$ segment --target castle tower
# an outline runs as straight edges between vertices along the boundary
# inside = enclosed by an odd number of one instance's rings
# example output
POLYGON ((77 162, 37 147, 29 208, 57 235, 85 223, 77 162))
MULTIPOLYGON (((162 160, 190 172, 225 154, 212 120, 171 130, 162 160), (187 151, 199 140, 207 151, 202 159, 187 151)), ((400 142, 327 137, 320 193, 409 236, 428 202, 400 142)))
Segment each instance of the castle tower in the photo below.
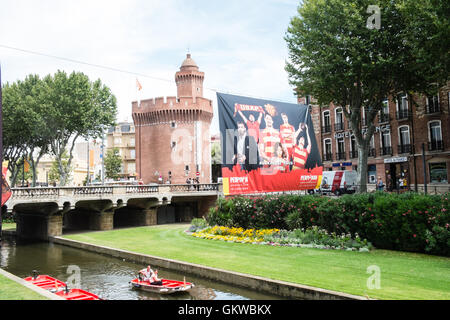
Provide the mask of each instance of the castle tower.
POLYGON ((157 183, 160 175, 165 183, 169 179, 172 184, 185 184, 187 178, 199 178, 200 183, 211 183, 210 144, 210 127, 213 114, 212 101, 203 97, 203 86, 204 74, 188 53, 186 58, 175 75, 175 80, 177 87, 177 96, 141 100, 140 106, 136 101, 132 102, 132 114, 136 130, 136 170, 140 178, 146 183, 157 183))
POLYGON ((180 68, 180 71, 176 72, 175 76, 175 80, 177 85, 177 97, 203 97, 203 87, 204 73, 199 71, 199 69, 194 60, 192 59, 189 53, 186 58, 183 62, 180 68))

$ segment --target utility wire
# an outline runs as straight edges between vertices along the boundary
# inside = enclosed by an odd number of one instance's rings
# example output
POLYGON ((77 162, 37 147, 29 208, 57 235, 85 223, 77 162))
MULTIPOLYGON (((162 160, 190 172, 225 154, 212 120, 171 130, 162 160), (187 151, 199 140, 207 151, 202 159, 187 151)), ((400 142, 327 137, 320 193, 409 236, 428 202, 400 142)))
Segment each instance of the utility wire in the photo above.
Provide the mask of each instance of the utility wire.
MULTIPOLYGON (((167 82, 173 84, 173 80, 156 77, 141 73, 102 65, 82 61, 69 58, 62 57, 40 52, 0 44, 0 48, 3 48, 17 51, 29 54, 37 55, 49 58, 70 62, 108 70, 141 77, 148 78, 155 80, 167 82)), ((243 93, 235 93, 227 91, 223 93, 245 96, 250 97, 267 100, 274 100, 273 98, 261 97, 256 96, 243 93)), ((215 88, 204 87, 204 89, 210 90, 217 93, 222 91, 215 88)), ((277 99, 277 101, 291 103, 293 103, 289 101, 281 100, 277 99)))

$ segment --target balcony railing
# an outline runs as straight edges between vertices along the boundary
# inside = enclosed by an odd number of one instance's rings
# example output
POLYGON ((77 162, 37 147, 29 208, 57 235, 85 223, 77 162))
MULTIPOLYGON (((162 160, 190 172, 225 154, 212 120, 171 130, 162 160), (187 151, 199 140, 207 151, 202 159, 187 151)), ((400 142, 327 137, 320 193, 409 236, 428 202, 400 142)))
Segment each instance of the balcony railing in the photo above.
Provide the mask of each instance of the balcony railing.
POLYGON ((371 148, 370 147, 368 156, 371 157, 376 157, 376 150, 375 148, 371 148))
POLYGON ((322 133, 330 133, 331 131, 331 125, 329 124, 325 124, 327 125, 322 126, 322 133))
POLYGON ((332 153, 327 153, 323 154, 323 161, 332 161, 333 159, 332 153))
POLYGON ((344 122, 338 122, 340 123, 335 123, 334 125, 335 131, 339 131, 344 130, 344 122))
POLYGON ((409 111, 410 110, 398 110, 396 113, 396 119, 399 120, 405 120, 410 118, 411 114, 409 111))
POLYGON ((336 155, 336 160, 345 160, 346 158, 346 153, 344 152, 337 152, 336 155))
POLYGON ((391 155, 393 154, 392 149, 392 147, 390 146, 386 147, 381 147, 380 150, 381 155, 391 155))
POLYGON ((356 150, 351 150, 350 153, 350 158, 358 158, 358 151, 356 150))
POLYGON ((428 147, 429 151, 435 151, 442 150, 444 149, 444 145, 442 140, 434 140, 428 143, 428 147))
POLYGON ((411 153, 412 147, 411 149, 411 144, 402 144, 398 145, 398 152, 401 153, 411 153))

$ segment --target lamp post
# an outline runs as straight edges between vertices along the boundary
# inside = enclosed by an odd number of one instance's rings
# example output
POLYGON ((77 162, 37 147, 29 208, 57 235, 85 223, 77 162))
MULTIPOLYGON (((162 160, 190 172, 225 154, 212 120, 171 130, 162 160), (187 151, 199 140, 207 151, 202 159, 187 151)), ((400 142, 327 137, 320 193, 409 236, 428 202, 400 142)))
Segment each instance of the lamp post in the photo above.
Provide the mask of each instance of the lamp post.
POLYGON ((89 168, 90 170, 89 165, 90 160, 89 157, 89 138, 87 138, 87 171, 86 182, 86 186, 90 185, 89 184, 89 168))

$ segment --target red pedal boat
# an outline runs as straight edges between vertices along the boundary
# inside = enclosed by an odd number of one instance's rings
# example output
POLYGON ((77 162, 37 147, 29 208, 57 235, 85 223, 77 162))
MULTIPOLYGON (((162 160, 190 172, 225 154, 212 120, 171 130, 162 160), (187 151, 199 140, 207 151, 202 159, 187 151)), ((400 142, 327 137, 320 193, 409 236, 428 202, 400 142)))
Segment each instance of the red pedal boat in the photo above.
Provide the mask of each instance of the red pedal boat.
POLYGON ((55 293, 55 294, 64 298, 67 300, 102 300, 101 298, 94 294, 90 292, 80 289, 69 289, 68 291, 64 290, 59 291, 55 293))
POLYGON ((194 284, 189 282, 173 280, 165 279, 161 279, 163 285, 153 285, 147 280, 142 280, 138 277, 130 281, 131 287, 142 290, 162 294, 170 294, 178 292, 182 292, 187 291, 194 287, 194 284))
POLYGON ((23 279, 26 281, 41 288, 49 291, 68 300, 103 300, 93 293, 80 289, 68 289, 65 283, 57 279, 47 275, 37 275, 34 271, 32 276, 23 279))

